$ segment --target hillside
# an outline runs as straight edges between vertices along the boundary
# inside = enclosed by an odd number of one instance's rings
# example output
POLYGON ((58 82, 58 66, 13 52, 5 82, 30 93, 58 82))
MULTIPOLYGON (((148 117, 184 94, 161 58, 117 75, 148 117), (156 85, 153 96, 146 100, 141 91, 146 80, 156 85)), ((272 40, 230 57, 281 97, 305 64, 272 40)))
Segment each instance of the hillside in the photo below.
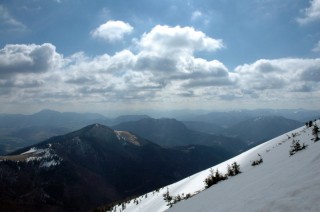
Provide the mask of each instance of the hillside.
POLYGON ((197 121, 183 121, 183 123, 188 129, 200 132, 212 134, 219 134, 222 130, 223 132, 224 128, 217 124, 210 123, 197 121))
MULTIPOLYGON (((320 211, 320 206, 318 203, 320 196, 319 190, 320 188, 320 141, 314 142, 314 136, 311 129, 304 126, 282 135, 249 150, 235 157, 213 167, 212 170, 216 171, 217 169, 222 173, 227 173, 227 165, 236 162, 240 165, 241 174, 229 178, 225 181, 221 181, 204 191, 205 186, 204 181, 210 174, 210 169, 205 170, 184 179, 180 181, 127 202, 128 203, 112 208, 116 211, 134 211, 138 212, 151 211, 163 211, 169 208, 164 200, 164 196, 168 191, 170 195, 174 199, 179 195, 180 197, 193 196, 186 200, 183 200, 174 205, 169 211, 181 212, 184 211, 279 211, 320 211), (289 154, 293 140, 306 144, 307 148, 297 152, 291 156, 289 154), (252 162, 259 159, 258 153, 263 158, 263 162, 257 166, 251 166, 252 162)), ((320 121, 316 121, 319 127, 320 121)))
POLYGON ((149 118, 136 121, 122 123, 113 127, 113 129, 118 130, 122 130, 129 131, 141 136, 154 142, 159 145, 166 147, 182 146, 194 144, 199 145, 212 146, 221 148, 236 154, 248 148, 247 144, 238 138, 234 138, 221 135, 213 135, 188 129, 183 123, 174 119, 170 119, 166 118, 158 119, 149 118))
POLYGON ((262 116, 281 116, 290 119, 298 121, 304 123, 309 120, 320 116, 320 111, 318 110, 291 109, 282 109, 278 110, 272 109, 256 109, 254 110, 240 110, 221 112, 210 112, 205 114, 189 117, 183 120, 193 121, 197 121, 209 123, 213 123, 227 128, 246 120, 257 117, 262 116))
POLYGON ((132 132, 150 140, 151 140, 160 145, 165 146, 175 146, 191 144, 196 144, 191 137, 192 137, 193 132, 189 131, 182 123, 174 119, 170 119, 166 118, 159 119, 147 118, 148 119, 137 120, 139 121, 124 122, 113 127, 114 129, 119 130, 124 130, 132 132))
POLYGON ((110 121, 110 125, 117 125, 124 122, 130 122, 139 121, 139 120, 151 118, 152 117, 150 117, 146 115, 123 115, 119 116, 115 118, 110 121))
POLYGON ((259 117, 254 117, 241 122, 232 126, 223 132, 223 134, 231 136, 235 136, 240 138, 248 144, 252 146, 255 146, 273 138, 280 135, 284 133, 295 129, 303 124, 303 123, 293 120, 289 119, 279 116, 257 116, 259 117))

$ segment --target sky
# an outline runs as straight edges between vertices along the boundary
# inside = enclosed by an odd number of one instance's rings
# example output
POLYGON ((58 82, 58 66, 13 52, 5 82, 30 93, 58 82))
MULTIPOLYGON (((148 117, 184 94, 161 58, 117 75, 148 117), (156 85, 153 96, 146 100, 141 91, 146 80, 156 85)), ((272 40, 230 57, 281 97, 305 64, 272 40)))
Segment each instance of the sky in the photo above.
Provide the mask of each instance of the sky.
POLYGON ((95 0, 0 0, 0 113, 31 113, 45 108, 63 111, 94 112, 125 111, 198 109, 205 110, 225 110, 267 108, 281 109, 295 108, 320 109, 320 0, 250 0, 246 1, 230 0, 165 0, 161 1, 143 0, 95 0))

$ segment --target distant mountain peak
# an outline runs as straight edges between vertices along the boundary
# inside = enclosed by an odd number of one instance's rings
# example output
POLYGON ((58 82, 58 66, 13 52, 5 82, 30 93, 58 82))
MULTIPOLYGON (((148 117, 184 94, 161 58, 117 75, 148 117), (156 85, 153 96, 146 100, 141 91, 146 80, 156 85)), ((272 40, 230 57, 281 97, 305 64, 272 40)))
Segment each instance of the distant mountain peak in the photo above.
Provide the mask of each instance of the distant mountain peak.
POLYGON ((94 128, 98 129, 101 128, 109 128, 101 124, 97 123, 96 123, 91 125, 93 129, 94 128))
POLYGON ((101 131, 106 130, 113 131, 112 129, 104 125, 98 123, 92 124, 85 127, 79 130, 81 131, 96 130, 103 130, 101 131))

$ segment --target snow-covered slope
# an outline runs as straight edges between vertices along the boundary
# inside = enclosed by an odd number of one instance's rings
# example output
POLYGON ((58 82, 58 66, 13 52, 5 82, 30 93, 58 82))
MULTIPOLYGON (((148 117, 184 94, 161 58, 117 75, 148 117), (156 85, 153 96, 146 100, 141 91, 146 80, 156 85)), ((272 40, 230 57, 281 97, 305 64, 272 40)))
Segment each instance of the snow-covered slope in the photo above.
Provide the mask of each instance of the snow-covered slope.
POLYGON ((320 211, 320 141, 314 143, 312 132, 312 127, 308 128, 304 126, 295 130, 273 139, 218 165, 212 167, 213 171, 218 169, 220 173, 227 173, 227 165, 236 162, 240 165, 241 174, 229 178, 216 184, 205 190, 205 186, 204 181, 210 173, 210 169, 205 170, 159 190, 154 191, 130 201, 125 204, 115 206, 112 211, 133 211, 138 212, 163 211, 169 208, 162 195, 169 191, 170 196, 185 196, 189 193, 192 197, 174 204, 170 211, 184 212, 187 211, 320 211), (293 140, 306 144, 308 147, 291 156, 289 154, 293 140), (258 154, 263 158, 263 163, 257 166, 252 166, 252 161, 259 159, 258 154))

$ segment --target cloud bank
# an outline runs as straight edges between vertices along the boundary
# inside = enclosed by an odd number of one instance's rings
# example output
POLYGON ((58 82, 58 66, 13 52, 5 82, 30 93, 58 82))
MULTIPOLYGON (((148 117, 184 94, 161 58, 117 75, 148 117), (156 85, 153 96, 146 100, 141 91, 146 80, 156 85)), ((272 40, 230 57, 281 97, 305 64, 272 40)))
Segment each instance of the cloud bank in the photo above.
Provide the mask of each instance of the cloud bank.
MULTIPOLYGON (((222 40, 213 38, 191 27, 157 25, 134 42, 135 50, 125 49, 112 55, 105 54, 91 57, 82 52, 65 57, 56 51, 55 45, 47 43, 40 45, 33 44, 7 45, 0 50, 0 103, 32 103, 36 102, 84 104, 88 102, 106 104, 110 102, 128 104, 137 103, 142 104, 146 103, 163 104, 169 102, 178 104, 182 107, 187 103, 192 105, 225 101, 231 103, 248 102, 255 105, 257 101, 271 103, 288 102, 294 99, 296 103, 302 104, 309 101, 317 101, 320 97, 320 59, 283 58, 270 60, 266 59, 258 60, 250 64, 239 65, 234 70, 230 70, 220 61, 214 59, 208 60, 196 56, 199 51, 212 52, 222 50, 224 45, 222 40)), ((124 33, 111 39, 119 39, 124 33)))

